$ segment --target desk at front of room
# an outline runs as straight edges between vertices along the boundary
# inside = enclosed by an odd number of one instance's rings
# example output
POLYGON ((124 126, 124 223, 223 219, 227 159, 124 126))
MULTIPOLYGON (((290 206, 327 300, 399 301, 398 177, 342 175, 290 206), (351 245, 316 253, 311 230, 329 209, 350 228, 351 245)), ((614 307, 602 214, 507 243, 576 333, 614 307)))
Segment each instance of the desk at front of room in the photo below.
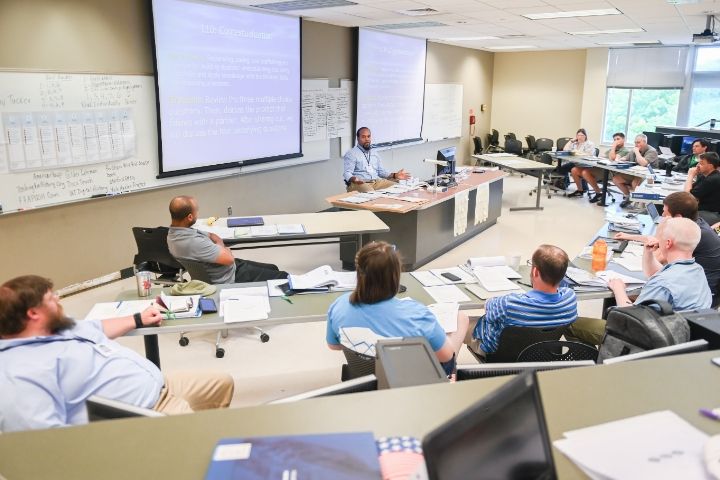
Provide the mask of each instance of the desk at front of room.
MULTIPOLYGON (((505 383, 510 377, 491 378, 310 399, 292 403, 200 412, 163 418, 144 418, 110 421, 82 426, 6 434, 0 435, 0 474, 9 479, 52 479, 102 478, 108 480, 134 478, 151 478, 196 479, 204 477, 216 442, 222 438, 340 432, 371 431, 376 437, 406 435, 420 438, 505 383)), ((559 440, 567 431, 660 410, 671 410, 700 430, 711 435, 720 433, 720 423, 699 415, 698 408, 716 406, 720 393, 720 369, 709 361, 718 354, 714 351, 616 364, 564 369, 537 373, 550 441, 559 440)), ((584 474, 558 450, 552 448, 559 479, 585 478, 584 474)))

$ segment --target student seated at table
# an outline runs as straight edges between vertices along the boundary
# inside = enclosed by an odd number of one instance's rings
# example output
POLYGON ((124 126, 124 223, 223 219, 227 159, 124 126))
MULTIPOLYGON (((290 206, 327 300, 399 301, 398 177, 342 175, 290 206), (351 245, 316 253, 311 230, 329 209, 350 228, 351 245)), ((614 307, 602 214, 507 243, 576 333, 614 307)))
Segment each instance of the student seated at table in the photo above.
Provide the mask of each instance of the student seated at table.
MULTIPOLYGON (((577 130, 575 138, 568 141, 562 148, 563 151, 568 151, 584 155, 594 155, 595 151, 595 147, 594 143, 588 140, 586 131, 583 127, 577 130)), ((558 169, 561 174, 565 175, 566 181, 569 181, 568 174, 574 169, 574 164, 568 161, 558 169)), ((582 196, 584 192, 579 181, 575 184, 579 190, 568 196, 573 197, 582 196)), ((557 145, 557 149, 560 150, 560 145, 557 145)))
POLYGON ((687 173, 690 168, 697 166, 700 154, 706 153, 709 146, 708 140, 702 139, 695 139, 692 144, 692 153, 680 157, 676 157, 677 161, 676 165, 673 167, 672 171, 682 173, 687 173))
MULTIPOLYGON (((717 303, 716 295, 720 281, 720 237, 703 218, 698 216, 698 200, 688 192, 674 192, 666 197, 663 201, 663 217, 668 218, 676 217, 687 218, 696 222, 700 228, 701 234, 700 240, 692 254, 698 264, 703 268, 708 285, 713 295, 713 306, 717 303)), ((638 235, 623 233, 616 233, 615 239, 637 241, 644 244, 650 242, 657 244, 657 238, 650 236, 638 235)), ((659 250, 655 249, 655 257, 657 261, 644 266, 644 272, 647 277, 654 275, 663 266, 658 259, 659 250)))
MULTIPOLYGON (((656 239, 649 239, 645 244, 643 256, 643 266, 646 272, 655 271, 642 288, 639 295, 633 303, 626 291, 626 285, 621 279, 613 279, 608 282, 608 286, 614 293, 617 305, 621 307, 640 303, 646 300, 662 300, 668 302, 675 311, 684 310, 704 309, 710 307, 712 298, 704 270, 693 258, 693 253, 701 238, 700 228, 692 219, 675 217, 667 218, 657 226, 656 239)), ((599 345, 605 335, 606 320, 580 317, 569 329, 571 335, 590 344, 599 345)))
POLYGON ((504 328, 510 326, 545 327, 557 327, 569 325, 577 319, 577 301, 573 289, 560 286, 568 267, 569 259, 565 251, 553 245, 540 245, 533 254, 530 275, 532 290, 522 293, 513 293, 488 299, 485 305, 485 312, 469 330, 466 342, 473 351, 483 357, 488 353, 493 353, 498 349, 500 336, 504 328))
MULTIPOLYGON (((647 143, 647 135, 640 134, 635 137, 634 148, 625 156, 617 160, 633 163, 642 166, 646 166, 650 165, 657 168, 658 156, 657 151, 647 143)), ((643 181, 644 177, 635 176, 619 173, 615 173, 612 178, 613 183, 620 189, 623 194, 623 200, 620 204, 620 208, 627 208, 632 202, 630 199, 630 193, 636 189, 643 181)))
POLYGON ((363 247, 356 256, 357 285, 353 292, 341 296, 329 307, 326 339, 329 349, 340 350, 342 345, 367 355, 374 355, 374 338, 425 337, 441 363, 446 363, 446 370, 451 370, 447 364, 453 365, 468 328, 468 316, 462 312, 458 314, 456 331, 447 334, 431 311, 425 306, 414 300, 402 300, 396 297, 400 286, 401 263, 399 255, 391 244, 384 242, 371 242, 363 247), (356 348, 352 339, 369 339, 368 343, 373 343, 361 351, 356 348))
POLYGON ((0 287, 0 431, 5 432, 55 427, 87 423, 86 399, 94 395, 169 414, 189 413, 195 410, 228 407, 233 394, 234 382, 228 374, 217 372, 175 372, 164 374, 150 361, 112 340, 136 328, 160 325, 162 317, 154 306, 132 316, 103 320, 89 320, 78 322, 66 317, 50 280, 35 275, 28 275, 9 280, 0 287))
POLYGON ((688 170, 688 175, 683 189, 696 197, 699 203, 699 215, 709 223, 714 224, 720 221, 720 172, 718 168, 720 165, 720 158, 717 153, 713 152, 700 154, 698 164, 688 170))
POLYGON ((179 196, 172 199, 169 206, 171 221, 167 239, 168 247, 171 254, 182 263, 182 259, 186 259, 204 263, 208 274, 213 284, 237 283, 263 281, 274 279, 285 279, 289 275, 284 271, 280 271, 276 265, 239 259, 235 258, 232 251, 227 247, 219 236, 213 233, 205 232, 192 228, 198 218, 198 204, 195 198, 188 196, 179 196))
MULTIPOLYGON (((601 197, 601 190, 598 184, 598 178, 602 178, 604 173, 603 170, 597 167, 587 167, 576 165, 572 168, 571 173, 576 185, 581 185, 582 178, 592 187, 595 194, 590 200, 591 204, 599 201, 601 197)), ((622 157, 628 154, 629 150, 624 146, 625 136, 623 132, 618 132, 613 135, 613 144, 606 153, 608 160, 615 161, 618 156, 622 157)), ((574 194, 569 195, 574 197, 574 194)))

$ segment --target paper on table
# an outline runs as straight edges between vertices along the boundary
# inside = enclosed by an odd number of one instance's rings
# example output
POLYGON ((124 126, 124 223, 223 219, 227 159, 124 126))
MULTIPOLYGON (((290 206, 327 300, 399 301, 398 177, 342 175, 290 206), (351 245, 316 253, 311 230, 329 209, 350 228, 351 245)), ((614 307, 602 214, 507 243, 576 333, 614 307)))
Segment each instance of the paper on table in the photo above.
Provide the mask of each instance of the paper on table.
POLYGON ((430 271, 416 271, 409 273, 418 280, 424 287, 443 285, 445 284, 444 280, 437 277, 430 271))
POLYGON ((265 307, 265 303, 268 297, 250 296, 238 296, 220 303, 223 310, 223 317, 224 323, 233 323, 257 320, 268 319, 269 306, 265 307))
POLYGON ((642 264, 642 257, 632 255, 628 256, 622 256, 618 258, 614 258, 612 261, 617 264, 620 265, 630 271, 639 272, 643 271, 642 264))
POLYGON ((304 226, 301 224, 276 224, 278 234, 301 234, 306 233, 304 226))
POLYGON ((673 479, 708 478, 703 462, 703 448, 708 436, 691 425, 671 411, 660 411, 564 433, 565 438, 554 442, 554 445, 593 478, 632 478, 673 479))
POLYGON ((433 297, 434 300, 439 303, 456 302, 467 302, 472 300, 455 285, 443 285, 439 286, 424 287, 428 294, 433 297))
POLYGON ((428 305, 428 309, 432 312, 446 333, 451 333, 457 331, 457 319, 459 308, 458 302, 449 302, 447 303, 437 303, 428 305))
POLYGON ((290 281, 286 279, 272 279, 267 281, 267 293, 269 297, 281 297, 285 295, 285 294, 281 288, 278 287, 281 285, 286 284, 290 281))
POLYGON ((448 267, 450 268, 432 269, 429 271, 438 278, 445 284, 475 283, 477 281, 474 277, 463 270, 459 267, 448 267), (442 273, 447 273, 452 274, 460 278, 458 280, 454 281, 442 276, 442 273))
POLYGON ((472 271, 481 284, 487 291, 492 292, 507 290, 518 290, 522 288, 493 269, 496 267, 476 267, 472 271))
POLYGON ((85 320, 101 320, 126 316, 141 312, 150 306, 154 304, 154 300, 130 300, 132 301, 109 302, 104 302, 95 304, 85 318, 85 320))
POLYGON ((628 285, 642 285, 646 283, 646 281, 617 272, 610 270, 603 271, 597 272, 597 276, 607 282, 612 279, 618 278, 624 282, 628 285))
MULTIPOLYGON (((243 288, 230 288, 221 290, 219 296, 220 301, 219 316, 226 316, 224 311, 225 305, 231 302, 239 302, 249 308, 261 307, 265 313, 265 319, 271 310, 269 300, 267 287, 245 287, 243 288)), ((235 320, 239 322, 244 320, 235 320)))
POLYGON ((253 236, 270 236, 277 235, 278 231, 276 225, 263 225, 259 226, 250 226, 250 234, 253 236))
POLYGON ((517 291, 517 289, 509 290, 503 290, 491 292, 484 289, 481 285, 477 284, 466 284, 465 288, 473 294, 482 300, 486 300, 490 298, 502 296, 508 293, 512 293, 517 291))

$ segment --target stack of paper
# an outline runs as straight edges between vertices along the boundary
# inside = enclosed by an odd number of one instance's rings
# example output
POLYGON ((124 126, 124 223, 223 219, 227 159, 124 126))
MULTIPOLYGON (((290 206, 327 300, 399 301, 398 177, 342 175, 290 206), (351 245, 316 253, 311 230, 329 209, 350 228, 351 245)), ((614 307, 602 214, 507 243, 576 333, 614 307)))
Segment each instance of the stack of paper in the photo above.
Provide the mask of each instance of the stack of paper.
POLYGON ((428 305, 428 309, 434 314, 438 321, 445 331, 447 333, 451 333, 457 331, 457 321, 459 306, 457 302, 447 302, 445 303, 437 303, 428 305))
POLYGON ((603 291, 607 290, 607 283, 602 279, 595 276, 591 273, 585 270, 573 267, 568 267, 566 274, 566 277, 574 291, 579 292, 584 292, 603 291))
POLYGON ((519 285, 511 281, 504 275, 494 267, 477 267, 473 269, 473 273, 485 290, 491 292, 513 290, 518 290, 522 289, 519 285))
POLYGON ((709 478, 703 462, 703 449, 708 436, 671 411, 660 411, 563 433, 565 437, 552 443, 590 477, 594 479, 651 479, 655 480, 672 479, 704 479, 709 478))
POLYGON ((629 288, 635 288, 644 285, 646 282, 646 280, 637 278, 617 272, 609 270, 597 272, 597 276, 607 282, 612 279, 619 279, 623 281, 629 288))
POLYGON ((305 292, 316 291, 321 292, 331 290, 350 290, 354 289, 357 281, 357 276, 356 272, 343 272, 333 271, 329 265, 324 265, 302 275, 289 275, 289 287, 295 292, 305 292))
POLYGON ((271 310, 269 300, 267 287, 249 287, 247 288, 234 288, 221 290, 220 295, 220 309, 219 313, 223 318, 225 323, 233 323, 257 320, 267 319, 271 310))
POLYGON ((468 268, 473 269, 477 267, 484 267, 508 279, 519 279, 523 277, 515 270, 507 265, 506 257, 502 256, 495 256, 493 257, 473 257, 469 258, 466 264, 468 268))
POLYGON ((642 229, 642 224, 636 217, 627 217, 615 214, 606 215, 606 221, 610 223, 608 229, 611 230, 629 233, 641 233, 642 229))
POLYGON ((440 303, 463 302, 468 302, 472 300, 455 285, 443 285, 441 286, 423 287, 427 292, 436 302, 440 303))
POLYGON ((276 225, 261 225, 257 226, 250 226, 250 232, 251 236, 273 236, 278 234, 278 231, 276 225))
POLYGON ((445 284, 444 280, 440 278, 435 275, 430 271, 416 271, 409 273, 418 280, 423 286, 428 287, 441 285, 445 284))
POLYGON ((305 227, 301 224, 277 224, 276 226, 278 234, 302 234, 306 233, 305 227))

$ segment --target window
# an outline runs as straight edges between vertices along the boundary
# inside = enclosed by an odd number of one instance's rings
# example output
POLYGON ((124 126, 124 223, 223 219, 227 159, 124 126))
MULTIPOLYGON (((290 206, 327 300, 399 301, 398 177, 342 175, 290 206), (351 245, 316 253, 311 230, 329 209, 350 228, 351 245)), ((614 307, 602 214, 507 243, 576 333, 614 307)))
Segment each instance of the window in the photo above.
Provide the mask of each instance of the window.
POLYGON ((675 125, 677 117, 680 95, 680 89, 643 89, 621 88, 607 88, 605 121, 603 131, 603 143, 612 143, 612 135, 616 132, 624 132, 627 138, 631 140, 637 135, 645 131, 654 131, 656 125, 675 125))
POLYGON ((720 118, 720 47, 701 47, 696 50, 695 68, 692 77, 692 89, 689 102, 690 104, 687 125, 692 126, 700 125, 713 118, 720 118))

